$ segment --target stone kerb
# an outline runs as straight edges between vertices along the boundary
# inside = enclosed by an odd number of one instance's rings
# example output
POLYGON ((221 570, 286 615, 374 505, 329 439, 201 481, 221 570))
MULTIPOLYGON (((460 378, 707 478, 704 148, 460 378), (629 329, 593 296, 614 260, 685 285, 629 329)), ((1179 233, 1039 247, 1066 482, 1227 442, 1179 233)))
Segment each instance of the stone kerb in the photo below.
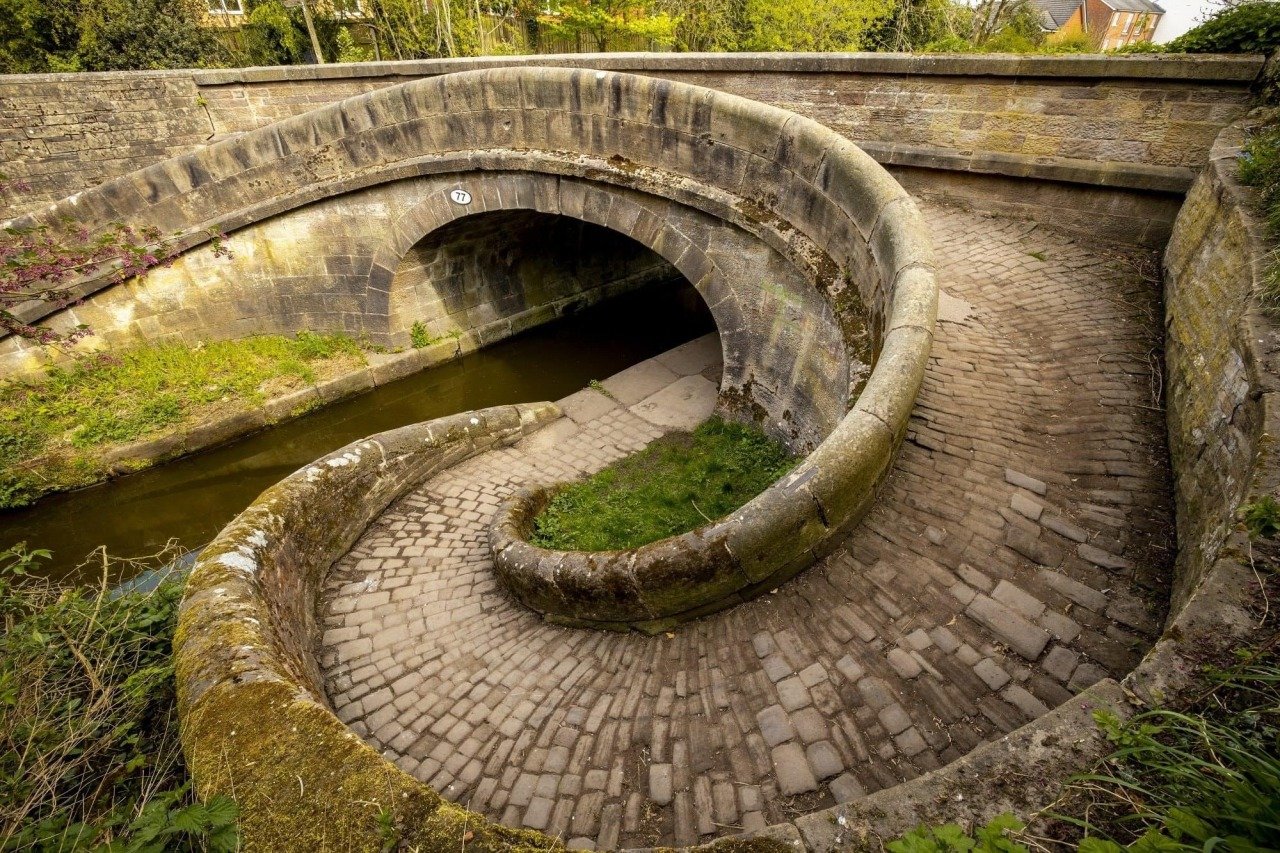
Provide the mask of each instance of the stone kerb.
MULTIPOLYGON (((890 300, 879 358, 857 402, 826 439, 793 470, 732 515, 693 531, 634 549, 604 552, 549 551, 527 541, 534 520, 552 494, 546 487, 521 491, 500 508, 490 529, 490 546, 498 574, 516 599, 554 621, 574 625, 659 632, 675 624, 748 600, 796 575, 826 553, 837 537, 865 515, 904 435, 927 362, 938 299, 931 249, 912 200, 900 189, 865 230, 882 279, 863 288, 879 302, 890 300)), ((828 156, 820 169, 825 187, 857 197, 881 169, 870 161, 828 156)))
POLYGON ((553 841, 494 827, 450 804, 385 760, 350 732, 329 709, 313 651, 317 638, 314 616, 317 596, 330 566, 389 504, 421 480, 491 447, 511 444, 560 415, 553 403, 537 403, 468 412, 388 431, 351 444, 314 462, 265 492, 209 545, 198 560, 188 581, 174 644, 184 752, 201 797, 225 793, 238 799, 245 849, 375 849, 379 810, 385 810, 425 849, 440 849, 437 836, 443 833, 460 845, 468 823, 477 843, 524 843, 528 850, 553 846, 553 841))

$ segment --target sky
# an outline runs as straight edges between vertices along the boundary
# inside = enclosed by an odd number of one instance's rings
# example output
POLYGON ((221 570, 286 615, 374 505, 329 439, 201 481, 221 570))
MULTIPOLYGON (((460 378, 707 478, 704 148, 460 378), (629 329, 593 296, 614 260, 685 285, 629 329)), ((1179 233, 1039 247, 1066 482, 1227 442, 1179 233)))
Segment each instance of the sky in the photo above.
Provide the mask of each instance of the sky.
POLYGON ((1158 44, 1170 41, 1200 23, 1207 13, 1217 10, 1220 6, 1212 0, 1154 0, 1167 11, 1159 21, 1153 41, 1158 44))

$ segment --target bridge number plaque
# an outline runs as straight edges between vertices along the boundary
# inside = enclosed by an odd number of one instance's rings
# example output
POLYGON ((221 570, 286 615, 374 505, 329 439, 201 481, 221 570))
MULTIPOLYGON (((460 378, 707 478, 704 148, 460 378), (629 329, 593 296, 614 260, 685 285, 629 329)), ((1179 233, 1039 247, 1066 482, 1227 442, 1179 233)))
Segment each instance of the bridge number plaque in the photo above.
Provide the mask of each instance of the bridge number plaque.
POLYGON ((467 205, 471 203, 472 197, 468 191, 461 189, 455 189, 450 191, 449 196, 454 203, 461 205, 467 205))

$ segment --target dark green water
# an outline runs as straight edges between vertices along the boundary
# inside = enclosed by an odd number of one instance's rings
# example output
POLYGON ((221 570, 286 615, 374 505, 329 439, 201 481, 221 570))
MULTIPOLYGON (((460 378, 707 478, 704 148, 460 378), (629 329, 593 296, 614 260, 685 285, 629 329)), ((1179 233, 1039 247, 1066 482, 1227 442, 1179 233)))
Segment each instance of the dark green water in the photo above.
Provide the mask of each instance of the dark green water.
MULTIPOLYGON (((221 447, 80 491, 49 497, 22 511, 0 513, 0 549, 19 541, 54 552, 48 570, 51 577, 76 578, 76 568, 95 548, 105 545, 113 556, 134 557, 156 553, 172 538, 188 549, 205 544, 264 489, 318 457, 359 438, 388 429, 465 410, 510 403, 556 399, 714 329, 714 323, 693 287, 682 282, 625 295, 471 354, 221 447)), ((97 579, 97 573, 85 572, 84 580, 97 579)))

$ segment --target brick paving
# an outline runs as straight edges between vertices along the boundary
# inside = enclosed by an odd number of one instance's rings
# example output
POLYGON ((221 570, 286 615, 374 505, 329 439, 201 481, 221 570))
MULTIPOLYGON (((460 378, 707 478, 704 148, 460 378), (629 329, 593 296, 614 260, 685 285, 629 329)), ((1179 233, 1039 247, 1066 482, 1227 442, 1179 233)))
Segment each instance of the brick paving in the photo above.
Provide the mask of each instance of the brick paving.
POLYGON ((322 605, 322 661, 334 709, 356 732, 445 796, 507 824, 542 829, 584 849, 688 843, 757 828, 913 778, 1027 722, 1100 679, 1128 671, 1157 632, 1174 542, 1159 374, 1159 288, 1140 274, 1150 257, 1090 247, 1035 225, 930 204, 923 206, 940 258, 944 296, 931 365, 898 463, 873 511, 834 554, 771 595, 656 638, 551 627, 505 597, 495 580, 485 545, 486 525, 497 504, 519 484, 569 479, 638 449, 681 418, 662 419, 663 400, 709 400, 717 370, 705 341, 662 356, 612 381, 616 400, 588 390, 565 401, 569 416, 514 447, 479 456, 431 480, 390 508, 334 569, 322 605))

